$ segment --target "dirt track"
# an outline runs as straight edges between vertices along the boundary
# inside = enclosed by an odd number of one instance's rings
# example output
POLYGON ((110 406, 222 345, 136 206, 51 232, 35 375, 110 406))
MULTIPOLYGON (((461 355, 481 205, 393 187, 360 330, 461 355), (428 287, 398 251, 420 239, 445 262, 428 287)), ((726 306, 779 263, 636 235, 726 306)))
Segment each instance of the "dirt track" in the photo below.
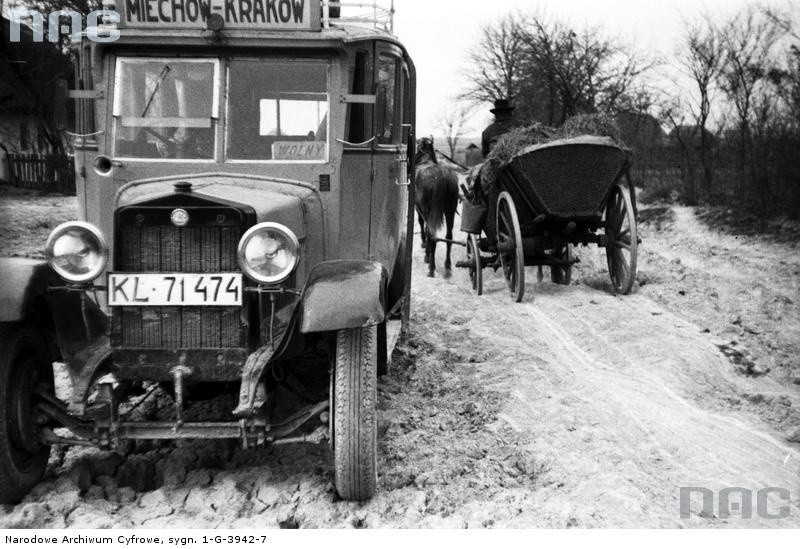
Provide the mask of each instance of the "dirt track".
MULTIPOLYGON (((51 474, 22 505, 0 511, 0 527, 62 526, 387 527, 487 527, 800 526, 800 400, 793 376, 797 376, 797 250, 785 245, 758 243, 758 257, 749 262, 742 259, 755 243, 730 241, 694 225, 692 211, 679 208, 645 227, 641 271, 645 285, 634 296, 616 297, 607 292, 602 258, 596 249, 585 250, 572 287, 536 282, 536 271, 529 268, 526 302, 512 304, 502 279, 486 270, 486 295, 479 297, 469 292, 463 272, 426 279, 420 251, 416 249, 412 335, 398 350, 392 370, 380 386, 380 475, 378 496, 364 506, 335 501, 330 456, 326 448, 309 446, 245 452, 224 444, 140 445, 124 462, 100 451, 77 449, 51 458, 51 474), (679 519, 679 487, 781 487, 791 490, 791 516, 784 520, 701 517, 679 519), (780 309, 762 309, 777 296, 780 309), (745 289, 762 286, 759 295, 745 289)), ((773 499, 773 511, 784 503, 773 499)))
POLYGON ((419 278, 415 281, 418 305, 453 304, 472 314, 467 326, 474 346, 490 341, 495 353, 482 374, 491 389, 507 396, 499 418, 530 441, 529 452, 536 457, 541 471, 531 504, 514 523, 520 525, 634 526, 729 525, 768 526, 785 525, 773 520, 679 519, 679 486, 701 486, 717 490, 727 487, 786 487, 793 495, 794 509, 786 525, 799 525, 800 461, 797 434, 800 418, 797 385, 777 381, 789 378, 788 366, 797 367, 796 353, 775 377, 746 376, 729 351, 742 343, 720 338, 729 330, 705 310, 731 308, 746 320, 773 331, 763 335, 779 357, 799 344, 797 308, 789 307, 769 326, 761 302, 793 303, 787 294, 797 295, 799 256, 792 247, 764 242, 751 243, 715 234, 697 223, 690 208, 675 208, 676 221, 659 233, 646 224, 642 271, 653 280, 657 275, 661 283, 646 285, 637 295, 618 297, 609 294, 600 250, 583 248, 574 286, 565 287, 535 282, 535 269, 528 269, 527 297, 522 304, 512 304, 499 275, 485 280, 486 296, 478 297, 467 291, 464 277, 456 272, 453 283, 419 278), (684 300, 686 291, 704 293, 707 282, 728 301, 708 308, 691 296, 677 307, 669 294, 684 300), (686 318, 701 318, 716 331, 697 326, 686 318), (740 294, 756 284, 765 291, 740 294), (665 261, 682 272, 677 275, 660 263, 665 261))
POLYGON ((532 441, 529 448, 543 469, 532 507, 517 524, 638 527, 643 526, 713 525, 719 522, 700 518, 684 523, 678 519, 680 486, 702 486, 717 490, 729 486, 782 486, 797 492, 800 455, 780 434, 742 410, 745 394, 781 393, 781 388, 767 381, 738 378, 725 356, 699 329, 642 296, 619 298, 583 286, 561 287, 542 283, 533 303, 527 302, 513 307, 506 302, 501 281, 494 281, 488 299, 460 296, 465 303, 475 303, 476 317, 470 324, 473 337, 495 340, 501 350, 486 375, 491 387, 510 396, 499 417, 532 441), (502 331, 492 319, 502 319, 502 331))

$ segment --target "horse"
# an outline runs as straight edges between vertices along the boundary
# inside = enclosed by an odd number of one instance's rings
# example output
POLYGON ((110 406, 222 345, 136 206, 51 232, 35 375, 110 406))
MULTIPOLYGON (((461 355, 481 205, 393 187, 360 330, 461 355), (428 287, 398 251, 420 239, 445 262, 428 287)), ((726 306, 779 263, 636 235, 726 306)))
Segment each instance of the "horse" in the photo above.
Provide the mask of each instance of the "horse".
POLYGON ((445 264, 446 271, 451 271, 451 251, 454 219, 459 199, 458 178, 454 170, 438 164, 432 137, 418 140, 415 158, 415 179, 416 183, 415 206, 421 230, 422 245, 425 250, 425 261, 429 266, 428 277, 434 277, 435 269, 435 251, 437 240, 436 235, 446 220, 446 230, 447 248, 445 264))

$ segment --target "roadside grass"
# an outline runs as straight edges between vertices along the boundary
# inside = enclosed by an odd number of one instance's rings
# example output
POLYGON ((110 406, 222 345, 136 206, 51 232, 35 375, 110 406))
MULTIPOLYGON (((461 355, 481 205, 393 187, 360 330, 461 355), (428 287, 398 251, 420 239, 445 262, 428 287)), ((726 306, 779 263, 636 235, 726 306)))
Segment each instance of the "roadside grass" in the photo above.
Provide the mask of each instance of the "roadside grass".
POLYGON ((51 230, 63 222, 77 218, 77 197, 29 191, 0 184, 0 257, 25 257, 43 260, 45 243, 51 230))

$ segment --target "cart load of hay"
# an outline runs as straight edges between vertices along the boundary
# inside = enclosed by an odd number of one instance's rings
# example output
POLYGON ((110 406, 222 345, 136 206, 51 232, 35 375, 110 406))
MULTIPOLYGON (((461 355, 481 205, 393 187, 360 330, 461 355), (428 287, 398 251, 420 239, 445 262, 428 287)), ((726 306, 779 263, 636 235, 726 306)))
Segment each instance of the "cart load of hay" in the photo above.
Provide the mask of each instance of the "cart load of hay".
POLYGON ((498 175, 514 158, 537 148, 579 143, 608 145, 627 150, 616 122, 609 115, 597 114, 575 116, 569 119, 560 128, 554 128, 538 123, 512 129, 500 138, 486 160, 472 169, 467 178, 468 186, 467 201, 464 206, 462 216, 462 230, 466 232, 479 232, 487 220, 487 211, 496 201, 498 175))

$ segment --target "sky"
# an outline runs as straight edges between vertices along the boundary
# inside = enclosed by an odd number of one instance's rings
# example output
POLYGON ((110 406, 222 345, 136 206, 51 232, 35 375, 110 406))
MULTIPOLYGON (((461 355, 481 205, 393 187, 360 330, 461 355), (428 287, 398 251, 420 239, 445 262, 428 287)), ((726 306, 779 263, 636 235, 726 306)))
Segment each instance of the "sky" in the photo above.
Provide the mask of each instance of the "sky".
MULTIPOLYGON (((606 36, 619 38, 623 44, 629 44, 647 57, 667 58, 673 54, 684 32, 684 21, 695 19, 705 12, 722 21, 748 4, 756 4, 758 0, 394 0, 395 9, 394 32, 408 49, 417 69, 417 135, 444 135, 438 123, 442 113, 457 104, 456 98, 469 84, 468 52, 479 42, 482 27, 495 22, 507 14, 519 11, 543 14, 550 18, 572 24, 577 28, 601 28, 606 36)), ((491 104, 476 107, 469 121, 466 136, 477 137, 493 118, 489 111, 491 104)), ((764 3, 790 9, 797 14, 800 10, 800 0, 759 0, 764 3)), ((660 87, 668 88, 670 83, 656 72, 660 87)), ((344 0, 368 4, 373 0, 344 0)), ((7 8, 14 0, 0 0, 7 8)), ((380 5, 388 5, 391 0, 377 0, 380 5)))
MULTIPOLYGON (((723 19, 754 0, 540 0, 395 0, 395 33, 408 49, 417 69, 417 135, 443 135, 436 123, 442 112, 455 103, 455 98, 468 84, 467 52, 480 40, 481 27, 517 10, 546 14, 551 17, 570 22, 579 28, 602 27, 607 35, 618 37, 644 54, 665 57, 673 54, 684 30, 684 22, 706 12, 723 19)), ((477 136, 493 118, 485 104, 470 119, 468 136, 477 136)), ((767 3, 786 7, 791 0, 774 0, 767 3)))

